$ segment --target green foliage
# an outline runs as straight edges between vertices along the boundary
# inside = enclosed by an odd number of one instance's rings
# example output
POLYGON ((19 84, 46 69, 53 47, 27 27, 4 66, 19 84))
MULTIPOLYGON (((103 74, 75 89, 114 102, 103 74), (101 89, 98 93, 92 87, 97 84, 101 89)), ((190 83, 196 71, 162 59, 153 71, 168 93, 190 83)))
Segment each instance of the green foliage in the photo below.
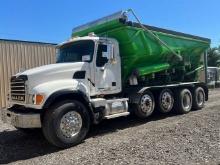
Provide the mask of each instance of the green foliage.
POLYGON ((216 67, 220 67, 220 45, 219 47, 211 48, 208 52, 208 66, 216 67))

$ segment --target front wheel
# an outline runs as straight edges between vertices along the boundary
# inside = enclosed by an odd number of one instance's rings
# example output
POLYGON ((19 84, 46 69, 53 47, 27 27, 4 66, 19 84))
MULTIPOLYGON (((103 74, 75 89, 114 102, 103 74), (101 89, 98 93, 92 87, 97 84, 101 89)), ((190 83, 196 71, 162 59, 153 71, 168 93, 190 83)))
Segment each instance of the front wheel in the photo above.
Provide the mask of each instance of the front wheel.
POLYGON ((56 146, 61 148, 65 148, 73 146, 81 142, 85 137, 86 136, 90 126, 90 119, 89 114, 86 108, 81 102, 74 100, 68 100, 57 104, 47 111, 44 117, 43 124, 43 132, 46 139, 52 144, 56 146))

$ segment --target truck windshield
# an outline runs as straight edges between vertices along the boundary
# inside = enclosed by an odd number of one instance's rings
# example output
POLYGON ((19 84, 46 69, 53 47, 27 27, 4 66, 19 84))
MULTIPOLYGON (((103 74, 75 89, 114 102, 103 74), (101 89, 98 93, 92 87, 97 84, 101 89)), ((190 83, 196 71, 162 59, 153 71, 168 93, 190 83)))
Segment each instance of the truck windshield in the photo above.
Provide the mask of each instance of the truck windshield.
POLYGON ((93 57, 94 49, 94 45, 95 45, 94 41, 90 40, 81 40, 83 41, 78 41, 61 46, 58 50, 57 55, 57 63, 74 62, 83 62, 81 61, 87 62, 91 62, 93 57))

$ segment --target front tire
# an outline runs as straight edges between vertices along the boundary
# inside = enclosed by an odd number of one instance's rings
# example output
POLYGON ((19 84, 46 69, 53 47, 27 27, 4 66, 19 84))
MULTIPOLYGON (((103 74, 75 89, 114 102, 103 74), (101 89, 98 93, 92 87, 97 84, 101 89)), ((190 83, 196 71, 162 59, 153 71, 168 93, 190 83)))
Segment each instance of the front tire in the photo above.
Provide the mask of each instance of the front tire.
POLYGON ((90 117, 88 112, 86 108, 81 102, 74 100, 68 100, 59 103, 55 105, 50 109, 47 111, 44 117, 43 122, 43 132, 46 139, 52 144, 58 147, 62 148, 66 148, 79 144, 86 136, 88 132, 90 125, 90 117))

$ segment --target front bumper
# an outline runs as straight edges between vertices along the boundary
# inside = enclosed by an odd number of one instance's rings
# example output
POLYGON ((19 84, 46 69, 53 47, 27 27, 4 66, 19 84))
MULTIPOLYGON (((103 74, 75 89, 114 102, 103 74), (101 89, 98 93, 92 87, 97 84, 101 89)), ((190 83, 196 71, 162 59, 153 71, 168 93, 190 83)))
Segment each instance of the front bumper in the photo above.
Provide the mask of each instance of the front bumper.
POLYGON ((3 122, 19 128, 41 128, 41 121, 40 114, 31 112, 27 113, 21 112, 14 110, 8 109, 4 109, 2 110, 1 111, 1 118, 3 122))

